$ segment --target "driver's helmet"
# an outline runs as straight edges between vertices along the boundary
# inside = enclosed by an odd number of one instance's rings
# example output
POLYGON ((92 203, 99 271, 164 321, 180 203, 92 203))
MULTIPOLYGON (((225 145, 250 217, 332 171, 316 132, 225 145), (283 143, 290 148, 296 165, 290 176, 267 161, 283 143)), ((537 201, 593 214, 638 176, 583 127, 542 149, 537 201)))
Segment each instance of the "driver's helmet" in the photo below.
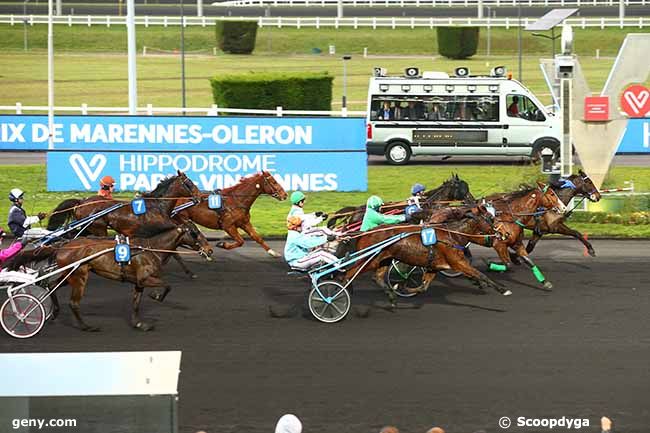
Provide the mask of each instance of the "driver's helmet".
POLYGON ((24 197, 24 192, 17 188, 15 188, 10 191, 9 195, 9 199, 11 202, 15 202, 24 197))
POLYGON ((416 195, 425 191, 425 186, 419 183, 417 183, 412 186, 411 193, 412 195, 416 195))
POLYGON ((105 175, 100 181, 100 185, 103 186, 114 186, 115 182, 115 180, 112 176, 108 175, 105 175))
POLYGON ((300 191, 295 191, 291 194, 290 199, 292 204, 296 205, 301 201, 305 199, 305 194, 300 191))
POLYGON ((384 203, 382 199, 378 196, 374 195, 370 197, 369 197, 367 201, 367 207, 371 209, 378 210, 384 203))

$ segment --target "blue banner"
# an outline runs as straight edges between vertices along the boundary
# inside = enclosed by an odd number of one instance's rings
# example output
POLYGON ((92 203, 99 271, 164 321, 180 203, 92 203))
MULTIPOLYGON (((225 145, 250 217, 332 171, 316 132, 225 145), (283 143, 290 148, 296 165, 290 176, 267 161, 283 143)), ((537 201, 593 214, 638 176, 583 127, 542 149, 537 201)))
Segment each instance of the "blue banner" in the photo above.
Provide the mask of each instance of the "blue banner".
MULTIPOLYGON (((276 117, 188 117, 128 116, 54 116, 53 146, 55 150, 85 151, 92 150, 115 151, 181 151, 214 152, 337 151, 365 150, 365 120, 360 118, 298 118, 276 117)), ((1 115, 0 120, 0 150, 48 150, 48 127, 47 116, 1 115)))
POLYGON ((229 187, 237 183, 241 177, 263 170, 270 171, 286 191, 365 191, 367 187, 366 152, 282 153, 192 153, 102 152, 47 152, 47 180, 49 191, 95 191, 99 189, 99 179, 106 174, 116 178, 116 190, 151 191, 163 177, 175 174, 177 169, 183 171, 198 185, 199 189, 207 191, 229 187))
POLYGON ((630 119, 627 124, 625 132, 618 148, 617 153, 650 153, 650 118, 641 119, 630 119))

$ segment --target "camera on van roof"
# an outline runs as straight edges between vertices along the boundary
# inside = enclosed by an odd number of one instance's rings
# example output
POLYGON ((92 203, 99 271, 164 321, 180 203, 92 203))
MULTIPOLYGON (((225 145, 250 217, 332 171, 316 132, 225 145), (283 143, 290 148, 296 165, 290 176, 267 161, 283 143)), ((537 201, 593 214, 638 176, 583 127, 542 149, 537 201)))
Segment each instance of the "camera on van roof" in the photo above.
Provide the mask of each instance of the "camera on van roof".
POLYGON ((573 77, 575 62, 574 58, 571 56, 561 56, 557 55, 555 61, 557 78, 563 79, 561 78, 569 79, 573 77))
POLYGON ((373 76, 376 77, 383 77, 387 76, 387 70, 386 68, 378 67, 374 67, 373 70, 373 76))
POLYGON ((405 77, 413 78, 420 77, 420 73, 419 68, 413 67, 409 67, 405 69, 404 73, 405 77))
POLYGON ((454 70, 454 72, 456 77, 468 77, 470 73, 470 71, 468 67, 459 67, 454 70))
POLYGON ((506 70, 505 66, 497 66, 491 69, 490 75, 494 77, 502 77, 506 75, 506 70))

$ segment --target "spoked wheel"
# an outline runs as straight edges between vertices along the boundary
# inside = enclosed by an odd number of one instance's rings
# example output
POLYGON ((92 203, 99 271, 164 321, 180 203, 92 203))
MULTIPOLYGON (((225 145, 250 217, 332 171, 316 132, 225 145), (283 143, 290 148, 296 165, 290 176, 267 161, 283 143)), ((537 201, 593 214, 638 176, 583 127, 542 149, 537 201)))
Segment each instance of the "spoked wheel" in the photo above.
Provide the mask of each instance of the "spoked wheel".
POLYGON ((390 267, 385 277, 386 283, 397 296, 408 298, 417 295, 417 292, 409 291, 422 285, 425 271, 422 267, 413 266, 402 263, 396 260, 392 260, 390 267))
MULTIPOLYGON (((456 278, 461 276, 464 274, 461 272, 456 271, 449 269, 451 270, 443 270, 439 273, 448 278, 456 278)), ((464 253, 465 257, 469 263, 470 264, 472 264, 472 255, 470 250, 468 246, 464 249, 464 253)))
POLYGON ((318 320, 325 323, 335 323, 346 317, 350 309, 351 303, 350 295, 343 285, 335 281, 324 281, 317 284, 317 288, 312 288, 308 297, 308 303, 311 314, 318 320))
POLYGON ((5 331, 13 337, 22 339, 29 338, 37 334, 42 328, 46 319, 45 309, 36 297, 29 294, 21 293, 14 295, 5 301, 0 309, 0 323, 5 331))
POLYGON ((46 316, 46 320, 50 318, 52 314, 53 310, 53 304, 52 299, 48 296, 49 292, 48 290, 38 285, 29 285, 15 292, 16 294, 20 293, 27 294, 31 295, 38 299, 43 306, 46 316))

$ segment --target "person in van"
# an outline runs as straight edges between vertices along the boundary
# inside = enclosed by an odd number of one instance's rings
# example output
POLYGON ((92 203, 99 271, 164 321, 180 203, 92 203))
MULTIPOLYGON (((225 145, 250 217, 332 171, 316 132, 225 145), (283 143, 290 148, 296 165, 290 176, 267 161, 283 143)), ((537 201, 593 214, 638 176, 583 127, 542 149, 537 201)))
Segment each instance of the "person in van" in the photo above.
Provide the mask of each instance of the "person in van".
POLYGON ((512 101, 512 103, 508 106, 507 111, 508 116, 511 117, 520 117, 519 113, 519 109, 518 105, 519 101, 519 97, 517 96, 513 96, 512 101))
POLYGON ((415 101, 409 101, 407 107, 402 110, 401 115, 401 119, 408 120, 417 120, 423 118, 423 111, 420 105, 415 101))
POLYGON ((395 112, 393 108, 391 108, 390 103, 389 101, 384 101, 381 108, 378 110, 377 115, 377 119, 382 120, 394 120, 395 118, 395 112))
POLYGON ((443 111, 441 108, 440 104, 436 103, 435 102, 432 106, 431 112, 428 115, 428 120, 444 120, 445 118, 443 111))

